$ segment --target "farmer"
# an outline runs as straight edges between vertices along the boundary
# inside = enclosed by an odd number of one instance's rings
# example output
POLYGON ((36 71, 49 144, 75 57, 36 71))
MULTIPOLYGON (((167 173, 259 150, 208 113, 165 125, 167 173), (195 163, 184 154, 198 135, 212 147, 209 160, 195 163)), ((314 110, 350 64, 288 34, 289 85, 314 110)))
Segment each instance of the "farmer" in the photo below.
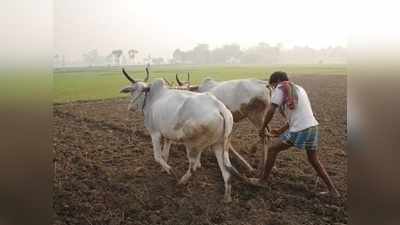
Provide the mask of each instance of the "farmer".
POLYGON ((272 129, 270 135, 274 137, 280 137, 268 147, 267 160, 262 170, 259 178, 250 178, 251 183, 258 185, 266 183, 273 167, 278 153, 291 147, 295 147, 306 151, 308 160, 319 176, 328 187, 329 192, 320 192, 321 195, 330 194, 336 197, 340 195, 331 180, 324 167, 319 160, 317 154, 318 140, 319 136, 318 131, 318 123, 313 114, 309 99, 304 89, 300 86, 290 82, 285 72, 278 71, 271 74, 269 81, 270 86, 274 89, 271 100, 271 104, 268 112, 266 115, 263 127, 259 134, 261 138, 266 139, 265 129, 272 118, 277 108, 286 115, 287 121, 284 126, 279 129, 272 129))

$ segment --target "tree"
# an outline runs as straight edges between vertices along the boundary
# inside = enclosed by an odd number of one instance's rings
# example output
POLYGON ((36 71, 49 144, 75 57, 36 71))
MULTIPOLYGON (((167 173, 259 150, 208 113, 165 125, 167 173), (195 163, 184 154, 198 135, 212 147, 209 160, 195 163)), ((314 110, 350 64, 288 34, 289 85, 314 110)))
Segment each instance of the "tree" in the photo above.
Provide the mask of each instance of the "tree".
POLYGON ((152 57, 149 53, 144 59, 145 64, 150 64, 151 63, 153 58, 152 57))
POLYGON ((83 58, 84 62, 88 64, 88 66, 94 66, 97 61, 99 56, 97 51, 98 50, 94 49, 88 52, 84 54, 83 53, 83 58))
POLYGON ((138 51, 134 49, 130 49, 128 52, 128 53, 130 64, 135 64, 135 56, 138 52, 138 51))
POLYGON ((176 49, 173 53, 173 59, 174 63, 184 63, 185 59, 185 52, 181 51, 180 49, 176 49))
POLYGON ((241 62, 245 63, 260 64, 268 64, 275 63, 279 60, 278 59, 280 52, 279 46, 274 47, 269 45, 269 44, 262 42, 257 45, 257 46, 247 49, 244 53, 241 58, 241 62))
POLYGON ((114 65, 120 65, 120 58, 123 52, 121 49, 115 49, 117 50, 113 50, 111 54, 113 57, 114 65))
POLYGON ((127 60, 125 56, 126 55, 122 55, 121 65, 127 65, 127 60))
POLYGON ((198 44, 193 50, 189 52, 189 55, 192 62, 196 64, 205 64, 209 63, 210 59, 210 55, 209 46, 208 44, 198 44))
POLYGON ((215 63, 230 63, 237 62, 240 57, 243 53, 240 49, 240 46, 235 44, 231 44, 233 45, 225 45, 221 48, 217 48, 212 51, 211 53, 211 57, 210 62, 215 63))
POLYGON ((286 63, 296 63, 305 64, 316 63, 321 59, 318 59, 318 51, 307 46, 301 47, 303 46, 295 46, 289 50, 285 53, 286 63))

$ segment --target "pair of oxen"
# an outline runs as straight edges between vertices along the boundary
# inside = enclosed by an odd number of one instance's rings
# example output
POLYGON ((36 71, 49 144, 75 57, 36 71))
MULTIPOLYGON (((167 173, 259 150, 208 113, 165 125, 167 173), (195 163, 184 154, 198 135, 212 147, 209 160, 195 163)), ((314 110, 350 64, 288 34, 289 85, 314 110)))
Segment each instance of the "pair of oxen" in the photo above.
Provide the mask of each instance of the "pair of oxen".
MULTIPOLYGON (((248 183, 248 178, 237 171, 230 161, 229 153, 232 152, 239 162, 249 170, 254 171, 250 164, 234 149, 230 142, 233 124, 247 118, 257 129, 261 129, 270 103, 271 93, 266 81, 254 79, 243 79, 218 82, 209 78, 203 80, 199 86, 190 85, 189 73, 187 83, 180 81, 177 73, 176 78, 178 86, 174 86, 165 79, 156 79, 153 83, 148 83, 150 70, 146 67, 146 78, 142 81, 135 80, 122 68, 122 73, 132 84, 123 88, 121 92, 130 94, 132 99, 129 105, 129 110, 141 110, 144 115, 144 125, 150 134, 153 146, 154 158, 168 174, 176 174, 168 163, 170 144, 183 144, 186 148, 189 165, 187 172, 179 179, 179 184, 186 184, 194 171, 201 167, 201 153, 208 148, 214 151, 223 177, 225 187, 224 202, 232 201, 231 192, 231 180, 233 174, 248 183)), ((262 140, 264 144, 264 159, 265 164, 267 147, 266 140, 262 140)))

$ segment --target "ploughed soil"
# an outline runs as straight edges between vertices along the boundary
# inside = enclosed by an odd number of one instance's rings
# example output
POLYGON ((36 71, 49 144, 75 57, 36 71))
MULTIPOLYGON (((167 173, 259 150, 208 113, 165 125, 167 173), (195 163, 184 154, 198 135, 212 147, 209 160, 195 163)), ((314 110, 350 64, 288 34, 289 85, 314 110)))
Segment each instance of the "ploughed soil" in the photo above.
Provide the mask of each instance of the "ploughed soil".
MULTIPOLYGON (((316 196, 316 192, 326 190, 322 181, 316 182, 316 174, 308 162, 305 152, 292 148, 280 154, 277 160, 277 170, 271 173, 269 188, 252 187, 234 178, 232 187, 233 201, 228 204, 222 202, 224 190, 223 180, 213 152, 209 151, 202 154, 202 168, 198 169, 185 186, 179 186, 175 177, 164 172, 153 157, 151 139, 143 124, 143 115, 139 112, 127 112, 128 98, 95 101, 77 102, 54 105, 53 118, 54 174, 54 224, 103 224, 107 225, 128 224, 262 224, 347 224, 348 219, 347 198, 347 156, 345 147, 347 134, 346 125, 346 76, 308 76, 293 76, 293 80, 304 87, 310 97, 313 109, 320 124, 320 139, 319 156, 342 196, 338 198, 323 196, 316 196)), ((245 119, 234 126, 232 144, 255 168, 259 164, 262 154, 262 145, 257 143, 258 139, 257 130, 245 119)), ((187 169, 188 163, 184 146, 172 145, 169 163, 181 177, 187 169)), ((270 124, 276 128, 282 123, 282 119, 277 115, 270 124)), ((241 171, 245 169, 236 164, 241 171)))

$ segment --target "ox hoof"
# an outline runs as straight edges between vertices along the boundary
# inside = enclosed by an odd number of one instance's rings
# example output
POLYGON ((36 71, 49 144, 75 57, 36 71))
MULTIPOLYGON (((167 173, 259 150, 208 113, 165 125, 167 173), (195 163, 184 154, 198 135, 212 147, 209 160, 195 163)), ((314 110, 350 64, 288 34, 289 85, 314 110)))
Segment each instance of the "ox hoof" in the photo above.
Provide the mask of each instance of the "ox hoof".
POLYGON ((232 198, 229 194, 229 196, 224 196, 223 203, 231 203, 232 202, 232 198))
POLYGON ((200 168, 201 168, 202 164, 201 166, 201 163, 196 164, 193 168, 193 171, 195 171, 200 168))
POLYGON ((185 186, 187 183, 187 181, 183 181, 181 180, 183 179, 179 180, 178 185, 181 186, 185 186))
POLYGON ((171 168, 167 169, 163 169, 169 174, 167 175, 172 175, 176 178, 174 179, 178 179, 178 177, 174 170, 171 168))
POLYGON ((337 192, 333 191, 324 191, 320 192, 317 192, 316 195, 319 196, 328 196, 334 198, 339 198, 341 197, 340 193, 336 191, 337 192))
POLYGON ((164 168, 163 169, 167 174, 171 175, 171 169, 169 168, 170 169, 164 168))
POLYGON ((172 168, 168 165, 164 166, 162 166, 162 169, 170 175, 171 175, 171 171, 173 174, 172 168))
POLYGON ((185 175, 179 180, 178 184, 181 185, 186 185, 188 181, 190 176, 185 175))

